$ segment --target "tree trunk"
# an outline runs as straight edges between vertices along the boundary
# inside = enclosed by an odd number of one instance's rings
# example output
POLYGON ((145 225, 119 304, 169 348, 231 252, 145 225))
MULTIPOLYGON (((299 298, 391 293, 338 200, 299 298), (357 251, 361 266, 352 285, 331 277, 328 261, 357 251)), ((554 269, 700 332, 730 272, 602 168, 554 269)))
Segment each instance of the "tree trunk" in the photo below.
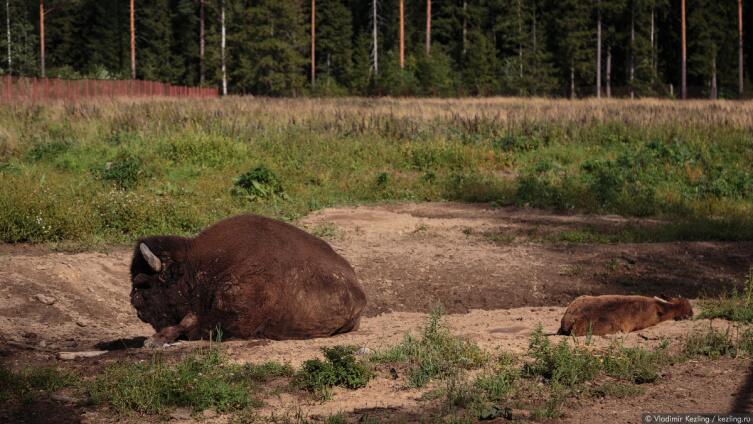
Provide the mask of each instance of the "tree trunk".
POLYGON ((711 87, 710 92, 710 100, 716 100, 718 96, 717 85, 717 69, 716 62, 717 64, 716 54, 713 55, 712 62, 712 72, 710 84, 711 87))
POLYGON ((404 39, 404 0, 399 0, 399 60, 400 68, 403 69, 404 67, 404 49, 405 45, 404 44, 405 40, 404 39))
POLYGON ((130 0, 130 48, 131 70, 131 79, 136 79, 136 57, 135 34, 135 0, 130 0))
POLYGON ((316 80, 316 15, 316 0, 311 0, 311 86, 314 87, 316 80))
POLYGON ((226 61, 226 37, 225 14, 225 9, 224 0, 221 0, 221 62, 222 84, 222 92, 223 96, 227 96, 227 84, 226 61))
POLYGON ((651 53, 652 73, 652 81, 654 83, 658 73, 657 68, 656 50, 655 41, 655 1, 652 5, 651 13, 650 34, 651 53))
POLYGON ((687 74, 686 65, 687 61, 686 54, 686 13, 685 0, 681 0, 681 99, 687 99, 687 74))
POLYGON ((611 46, 607 47, 606 70, 606 97, 611 99, 611 61, 612 57, 611 50, 611 46))
POLYGON ((203 86, 205 82, 205 0, 200 0, 200 13, 199 30, 200 42, 199 46, 200 66, 200 85, 203 86))
POLYGON ((40 0, 39 7, 40 43, 40 69, 41 77, 44 78, 46 77, 45 57, 45 41, 44 18, 45 13, 44 8, 44 1, 40 0))
POLYGON ((523 63, 524 59, 523 57, 524 53, 523 48, 523 39, 524 41, 523 30, 522 13, 522 9, 521 0, 517 0, 517 13, 518 27, 519 49, 519 77, 522 81, 523 75, 523 63))
POLYGON ((744 67, 743 60, 744 62, 743 47, 743 15, 742 0, 738 0, 738 23, 739 41, 738 58, 739 62, 738 66, 739 92, 739 96, 743 98, 744 92, 744 67))
POLYGON ((601 58, 602 48, 601 25, 602 25, 601 18, 601 9, 600 7, 601 1, 599 0, 597 2, 597 44, 596 67, 596 97, 601 99, 601 58))
POLYGON ((8 70, 8 74, 11 75, 12 73, 12 62, 11 33, 10 18, 9 1, 11 0, 6 0, 6 20, 7 42, 7 54, 8 70))
POLYGON ((463 4, 462 9, 463 13, 462 36, 462 56, 465 57, 467 50, 467 0, 463 0, 463 4))
POLYGON ((430 56, 431 48, 431 0, 427 0, 426 15, 426 54, 430 56))
POLYGON ((537 22, 536 15, 536 2, 533 3, 532 18, 532 51, 534 59, 535 61, 537 49, 537 41, 536 26, 537 22))
POLYGON ((574 99, 575 97, 575 76, 574 63, 571 58, 570 75, 570 99, 574 99))
POLYGON ((378 75, 378 25, 377 4, 377 0, 372 0, 372 9, 373 41, 372 39, 373 47, 373 53, 372 51, 373 58, 373 62, 374 76, 378 75))
POLYGON ((635 95, 634 90, 635 64, 635 0, 631 4, 631 11, 630 34, 630 47, 629 74, 629 84, 630 98, 633 99, 635 95))

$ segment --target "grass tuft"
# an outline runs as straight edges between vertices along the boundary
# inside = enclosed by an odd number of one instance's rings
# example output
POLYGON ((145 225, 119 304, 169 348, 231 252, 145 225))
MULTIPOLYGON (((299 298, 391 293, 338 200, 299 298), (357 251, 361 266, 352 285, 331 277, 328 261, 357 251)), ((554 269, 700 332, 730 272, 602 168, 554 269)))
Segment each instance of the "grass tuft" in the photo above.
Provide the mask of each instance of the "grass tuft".
POLYGON ((698 318, 705 318, 710 319, 719 318, 736 322, 749 323, 753 323, 753 268, 751 268, 745 282, 745 286, 741 294, 734 288, 729 295, 723 295, 717 298, 703 301, 701 305, 702 311, 698 318))
POLYGON ((73 387, 79 384, 79 379, 75 374, 69 371, 55 368, 44 367, 40 368, 29 368, 16 372, 0 365, 0 401, 4 402, 15 401, 21 401, 23 402, 35 399, 41 395, 50 394, 64 388, 73 387))
POLYGON ((259 365, 239 365, 228 362, 219 348, 211 347, 198 353, 194 353, 175 363, 169 363, 158 354, 150 361, 135 363, 118 363, 108 367, 88 385, 88 393, 94 403, 108 402, 120 413, 134 412, 148 414, 161 414, 175 407, 187 407, 196 412, 208 409, 213 409, 219 412, 229 412, 242 410, 252 407, 258 403, 252 397, 255 388, 254 383, 293 374, 289 365, 282 365, 269 362, 259 365))
POLYGON ((437 377, 444 378, 455 374, 462 370, 478 368, 484 365, 488 360, 488 356, 475 343, 463 340, 453 335, 442 321, 442 308, 436 308, 430 315, 421 335, 417 338, 408 333, 401 343, 383 352, 376 353, 370 360, 377 363, 406 363, 408 367, 407 386, 412 387, 423 387, 432 379, 437 377))

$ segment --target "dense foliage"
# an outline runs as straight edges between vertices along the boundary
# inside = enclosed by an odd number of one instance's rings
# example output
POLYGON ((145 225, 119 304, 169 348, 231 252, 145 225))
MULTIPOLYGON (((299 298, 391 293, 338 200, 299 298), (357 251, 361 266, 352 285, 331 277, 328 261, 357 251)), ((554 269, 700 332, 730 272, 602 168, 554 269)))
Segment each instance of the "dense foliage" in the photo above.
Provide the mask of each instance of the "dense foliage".
MULTIPOLYGON (((270 95, 478 95, 501 94, 526 95, 568 95, 573 87, 578 95, 595 94, 598 18, 602 19, 602 89, 617 95, 665 95, 680 92, 680 0, 435 0, 432 6, 431 52, 425 52, 426 0, 405 0, 406 60, 402 70, 398 59, 398 0, 377 0, 377 68, 374 63, 372 0, 318 0, 317 5, 317 66, 316 85, 310 81, 310 0, 226 0, 225 4, 227 35, 227 64, 230 92, 270 95)), ((199 33, 202 3, 206 30, 205 85, 220 86, 220 0, 156 0, 136 3, 137 77, 196 86, 202 81, 199 33)), ((129 3, 121 0, 46 0, 47 75, 69 77, 125 78, 130 76, 129 3)), ((688 80, 691 95, 708 96, 715 75, 721 97, 737 96, 738 34, 736 1, 687 0, 688 80)), ((39 2, 35 0, 7 0, 10 19, 12 74, 35 75, 39 74, 39 2)), ((746 68, 753 69, 753 31, 746 31, 746 68)), ((0 44, 2 73, 8 73, 6 32, 3 28, 0 44)), ((746 26, 750 28, 753 0, 745 0, 746 26)), ((6 7, 1 7, 0 22, 6 24, 6 7)))

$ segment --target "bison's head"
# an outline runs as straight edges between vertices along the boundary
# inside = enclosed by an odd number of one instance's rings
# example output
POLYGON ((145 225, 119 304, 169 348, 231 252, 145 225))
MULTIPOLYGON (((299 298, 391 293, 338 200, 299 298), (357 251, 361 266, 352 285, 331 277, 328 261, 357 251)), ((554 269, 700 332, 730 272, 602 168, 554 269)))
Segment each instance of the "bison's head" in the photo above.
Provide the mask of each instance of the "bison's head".
POLYGON ((134 250, 131 268, 131 279, 132 283, 131 298, 132 305, 136 308, 139 318, 149 323, 158 330, 167 326, 176 325, 186 313, 189 307, 187 300, 190 290, 189 273, 187 269, 187 259, 188 239, 178 237, 166 236, 145 238, 138 241, 134 250))
POLYGON ((688 299, 682 298, 683 297, 670 298, 664 295, 660 295, 655 297, 656 300, 665 307, 667 313, 671 313, 674 320, 683 320, 692 318, 693 314, 692 307, 688 299))

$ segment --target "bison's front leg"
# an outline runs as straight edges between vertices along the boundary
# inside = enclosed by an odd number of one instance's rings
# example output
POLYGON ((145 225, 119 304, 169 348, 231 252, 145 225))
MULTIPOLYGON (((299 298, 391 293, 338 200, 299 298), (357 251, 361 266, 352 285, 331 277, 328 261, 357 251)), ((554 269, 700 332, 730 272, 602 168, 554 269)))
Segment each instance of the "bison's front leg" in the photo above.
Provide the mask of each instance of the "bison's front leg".
POLYGON ((198 324, 198 319, 195 314, 189 312, 181 321, 178 325, 166 327, 144 341, 144 347, 149 348, 155 348, 162 347, 166 344, 171 343, 178 339, 181 336, 194 330, 198 324))

